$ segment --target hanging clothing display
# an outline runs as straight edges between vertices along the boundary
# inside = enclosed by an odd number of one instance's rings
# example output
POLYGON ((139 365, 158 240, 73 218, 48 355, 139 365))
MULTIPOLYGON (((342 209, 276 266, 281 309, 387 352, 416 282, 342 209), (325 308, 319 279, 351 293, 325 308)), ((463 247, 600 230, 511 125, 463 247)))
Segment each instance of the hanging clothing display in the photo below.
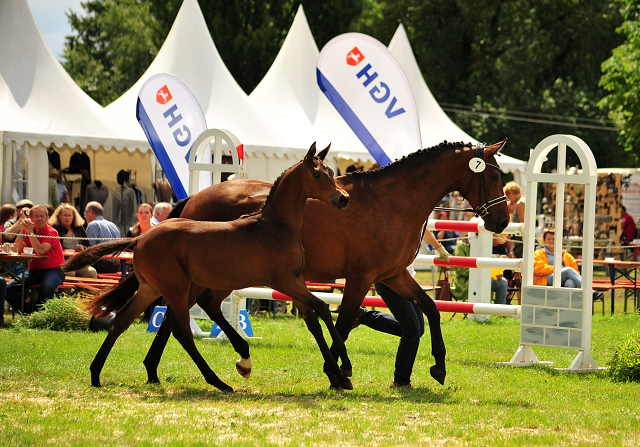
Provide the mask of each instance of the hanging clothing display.
POLYGON ((92 201, 97 201, 104 207, 106 202, 109 195, 108 189, 99 179, 88 185, 85 190, 84 199, 82 206, 82 212, 86 208, 86 204, 92 201))
POLYGON ((133 189, 125 184, 113 187, 110 192, 104 207, 104 218, 116 224, 120 229, 121 234, 126 234, 127 230, 134 225, 137 221, 136 213, 137 209, 137 202, 136 195, 133 189))

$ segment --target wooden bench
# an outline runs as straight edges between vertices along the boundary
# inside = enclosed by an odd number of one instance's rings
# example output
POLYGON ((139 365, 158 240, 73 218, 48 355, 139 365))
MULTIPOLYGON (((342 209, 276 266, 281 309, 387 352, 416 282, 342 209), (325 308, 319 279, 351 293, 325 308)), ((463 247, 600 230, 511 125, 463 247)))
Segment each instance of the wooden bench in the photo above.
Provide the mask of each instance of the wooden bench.
MULTIPOLYGON (((624 304, 624 312, 627 313, 627 302, 629 298, 633 298, 633 292, 636 288, 633 282, 629 280, 616 280, 616 283, 612 285, 609 280, 594 279, 592 282, 592 289, 595 291, 600 291, 604 292, 614 290, 618 290, 620 289, 625 291, 624 304)), ((603 316, 604 314, 604 295, 602 299, 603 309, 603 316)))
POLYGON ((114 287, 119 283, 119 279, 103 278, 90 278, 82 277, 68 276, 65 278, 65 282, 71 284, 74 288, 84 290, 90 292, 100 292, 105 289, 109 289, 114 287))

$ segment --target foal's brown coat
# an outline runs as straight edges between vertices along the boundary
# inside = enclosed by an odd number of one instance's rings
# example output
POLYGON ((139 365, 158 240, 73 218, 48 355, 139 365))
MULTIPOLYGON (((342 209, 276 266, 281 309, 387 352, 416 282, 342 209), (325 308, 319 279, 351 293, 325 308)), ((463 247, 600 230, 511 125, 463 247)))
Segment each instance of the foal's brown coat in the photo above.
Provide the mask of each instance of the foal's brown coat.
MULTIPOLYGON (((306 319, 307 325, 318 342, 327 365, 327 373, 334 388, 352 388, 349 379, 342 374, 324 339, 317 316, 323 320, 332 334, 334 345, 340 345, 340 355, 347 359, 344 344, 336 331, 326 305, 308 291, 301 273, 304 268, 304 251, 300 242, 300 230, 303 212, 307 198, 316 198, 336 209, 347 207, 348 193, 335 185, 332 171, 322 161, 328 150, 323 151, 315 158, 315 143, 302 161, 281 176, 273 187, 261 212, 229 222, 196 222, 185 219, 173 219, 157 226, 137 239, 98 245, 76 255, 78 263, 85 259, 135 246, 133 266, 140 286, 133 298, 120 308, 127 291, 118 288, 94 300, 89 307, 94 314, 101 314, 113 310, 118 310, 107 337, 91 366, 92 385, 100 386, 99 375, 110 350, 118 337, 147 306, 161 295, 165 298, 170 309, 174 334, 198 366, 208 382, 222 390, 232 390, 229 386, 221 381, 209 367, 196 349, 189 325, 189 309, 204 290, 230 290, 253 286, 268 285, 294 298, 301 306, 313 309, 317 317, 306 319)), ((247 375, 250 370, 250 361, 247 354, 240 362, 239 369, 247 375)), ((70 260, 63 268, 73 268, 70 260)))

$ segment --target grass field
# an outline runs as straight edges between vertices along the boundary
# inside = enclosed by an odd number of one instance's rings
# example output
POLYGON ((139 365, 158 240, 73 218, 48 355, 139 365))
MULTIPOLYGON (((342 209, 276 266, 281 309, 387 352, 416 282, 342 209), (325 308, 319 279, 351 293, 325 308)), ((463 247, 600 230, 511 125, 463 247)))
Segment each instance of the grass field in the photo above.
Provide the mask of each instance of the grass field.
MULTIPOLYGON (((353 331, 347 345, 354 366, 353 391, 330 392, 318 349, 301 320, 281 315, 275 320, 264 314, 250 319, 258 339, 250 340, 254 370, 248 381, 237 375, 233 364, 238 357, 227 342, 197 340, 197 346, 219 376, 236 389, 234 394, 222 393, 206 384, 193 363, 174 339, 170 340, 159 371, 161 385, 148 385, 142 362, 153 336, 145 332, 146 325, 134 324, 117 342, 102 372, 102 388, 91 388, 88 368, 106 333, 58 332, 11 329, 0 331, 0 445, 90 445, 317 446, 465 445, 516 446, 523 445, 625 446, 640 445, 640 383, 612 383, 604 372, 580 375, 559 372, 547 367, 523 368, 499 368, 494 363, 509 360, 518 346, 518 320, 493 317, 489 323, 447 318, 441 323, 447 347, 448 374, 445 386, 441 386, 428 376, 432 363, 428 333, 423 339, 413 376, 414 389, 389 389, 398 339, 361 326, 353 331)), ((620 341, 634 329, 640 329, 640 315, 594 317, 592 354, 601 365, 606 365, 620 341)), ((555 361, 557 367, 568 367, 576 351, 536 348, 539 359, 555 361)))

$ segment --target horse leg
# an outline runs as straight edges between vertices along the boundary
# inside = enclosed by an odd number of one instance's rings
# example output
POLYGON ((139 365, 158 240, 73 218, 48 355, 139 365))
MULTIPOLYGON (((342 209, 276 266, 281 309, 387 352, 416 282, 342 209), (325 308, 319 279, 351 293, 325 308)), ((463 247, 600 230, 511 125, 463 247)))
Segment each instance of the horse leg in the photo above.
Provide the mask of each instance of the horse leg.
MULTIPOLYGON (((346 283, 338 317, 335 326, 341 340, 346 343, 350 332, 353 328, 355 323, 357 313, 362 303, 364 297, 367 293, 372 283, 371 278, 357 278, 353 279, 349 278, 346 283)), ((341 371, 348 377, 352 377, 352 366, 350 362, 346 362, 342 359, 341 371)), ((331 350, 332 354, 337 358, 338 353, 336 347, 332 345, 331 350)))
POLYGON ((143 362, 147 371, 148 379, 148 383, 160 383, 157 373, 158 366, 164 350, 172 332, 172 319, 166 316, 172 311, 167 307, 165 316, 143 362))
POLYGON ((252 363, 249 350, 249 345, 245 339, 240 336, 222 314, 221 309, 221 302, 229 295, 230 291, 222 291, 207 289, 197 299, 198 304, 220 328, 226 334, 234 349, 241 357, 236 363, 236 368, 239 374, 245 378, 249 378, 252 370, 252 363))
POLYGON ((330 381, 332 389, 345 389, 352 390, 353 386, 349 378, 340 371, 336 359, 330 351, 323 334, 322 329, 318 321, 318 317, 323 320, 341 357, 348 359, 344 343, 338 334, 336 330, 329 310, 325 303, 309 292, 303 280, 291 280, 282 287, 278 287, 274 286, 275 289, 291 297, 302 314, 309 331, 310 331, 316 340, 325 361, 324 371, 327 375, 330 381))
POLYGON ((406 269, 400 274, 381 282, 406 299, 415 304, 420 308, 427 317, 431 334, 432 348, 432 354, 435 358, 436 364, 430 368, 430 375, 443 386, 446 374, 445 358, 446 350, 441 330, 440 321, 440 313, 433 301, 415 281, 406 269))
POLYGON ((160 296, 151 286, 146 283, 142 283, 133 298, 125 304, 121 310, 117 313, 110 327, 106 338, 90 366, 92 386, 100 387, 100 374, 106 360, 116 340, 144 310, 148 305, 160 296))
POLYGON ((186 296, 178 299, 174 296, 173 299, 165 294, 165 300, 167 298, 168 306, 172 306, 173 312, 165 316, 172 319, 173 334, 192 359, 204 377, 206 382, 222 391, 234 392, 232 388, 221 380, 216 375, 206 362, 195 345, 189 322, 189 311, 186 296))

